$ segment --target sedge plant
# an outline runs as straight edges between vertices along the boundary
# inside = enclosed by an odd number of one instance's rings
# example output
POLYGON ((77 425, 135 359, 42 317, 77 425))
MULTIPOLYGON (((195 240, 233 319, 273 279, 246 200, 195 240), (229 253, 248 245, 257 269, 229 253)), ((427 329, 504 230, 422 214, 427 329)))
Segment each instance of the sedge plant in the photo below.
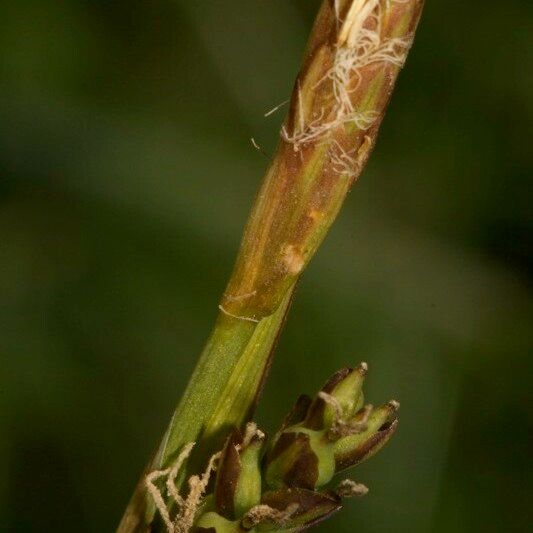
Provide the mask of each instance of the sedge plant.
POLYGON ((367 364, 338 371, 313 400, 303 395, 271 440, 251 422, 297 282, 333 223, 350 188, 361 173, 376 142, 378 131, 398 76, 412 44, 424 0, 323 0, 309 38, 277 146, 250 214, 232 275, 221 299, 217 321, 162 440, 141 477, 117 531, 121 533, 202 531, 212 533, 254 531, 302 531, 340 509, 343 497, 364 494, 367 488, 348 479, 332 487, 333 476, 371 456, 386 443, 397 427, 396 413, 399 403, 392 401, 377 409, 363 403, 362 386, 367 364))

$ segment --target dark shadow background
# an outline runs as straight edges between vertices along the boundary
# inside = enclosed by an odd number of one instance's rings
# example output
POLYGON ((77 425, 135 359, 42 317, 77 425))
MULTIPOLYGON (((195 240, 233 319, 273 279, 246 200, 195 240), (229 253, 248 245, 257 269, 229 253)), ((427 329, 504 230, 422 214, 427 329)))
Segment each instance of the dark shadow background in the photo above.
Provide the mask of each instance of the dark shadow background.
MULTIPOLYGON (((0 362, 0 531, 113 531, 145 461, 162 434, 215 317, 218 298, 229 275, 247 213, 267 160, 249 145, 252 135, 268 153, 273 149, 283 111, 265 120, 261 114, 288 96, 318 1, 306 0, 89 0, 20 0, 2 2, 0 9, 0 362)), ((325 532, 448 532, 526 531, 531 523, 531 350, 531 218, 528 192, 531 152, 528 118, 532 115, 531 2, 517 0, 429 1, 412 54, 402 75, 373 158, 322 249, 306 273, 281 342, 258 418, 270 431, 299 392, 312 392, 338 367, 367 360, 371 367, 366 396, 377 403, 396 396, 402 403, 400 432, 382 454, 352 474, 372 488, 367 498, 349 503, 345 512, 316 529, 325 532)))

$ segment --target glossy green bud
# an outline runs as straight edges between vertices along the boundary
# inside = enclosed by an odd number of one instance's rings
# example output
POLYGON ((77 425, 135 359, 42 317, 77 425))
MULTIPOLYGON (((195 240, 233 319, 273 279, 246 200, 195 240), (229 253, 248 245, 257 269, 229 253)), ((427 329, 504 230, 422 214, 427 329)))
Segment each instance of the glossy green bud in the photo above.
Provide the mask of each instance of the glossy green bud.
POLYGON ((234 520, 239 518, 252 507, 260 503, 261 495, 261 471, 260 460, 265 437, 263 433, 257 430, 255 426, 249 425, 244 436, 236 428, 232 433, 226 443, 219 462, 214 494, 215 504, 218 513, 229 520, 234 520))
POLYGON ((353 416, 360 410, 363 405, 364 399, 362 389, 365 377, 368 371, 368 365, 362 361, 355 369, 348 368, 344 368, 336 372, 326 383, 322 388, 320 392, 328 396, 337 404, 336 407, 324 400, 324 396, 319 394, 310 407, 306 416, 304 425, 311 429, 330 429, 339 416, 343 419, 348 419, 353 416))
POLYGON ((397 429, 398 421, 396 417, 396 413, 399 408, 399 403, 393 400, 386 404, 372 411, 367 418, 366 423, 366 429, 358 433, 341 438, 334 443, 335 453, 336 471, 338 472, 361 463, 375 454, 387 443, 397 429))

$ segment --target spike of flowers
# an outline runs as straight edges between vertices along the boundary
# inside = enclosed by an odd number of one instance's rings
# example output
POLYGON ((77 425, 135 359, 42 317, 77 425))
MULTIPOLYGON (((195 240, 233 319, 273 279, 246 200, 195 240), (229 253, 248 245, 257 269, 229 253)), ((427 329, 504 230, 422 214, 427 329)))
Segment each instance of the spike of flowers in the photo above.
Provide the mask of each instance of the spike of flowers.
POLYGON ((165 525, 168 533, 188 533, 191 529, 198 533, 233 533, 269 531, 301 531, 325 519, 342 508, 342 498, 366 495, 368 488, 347 478, 333 490, 321 490, 331 482, 335 473, 355 465, 372 456, 387 442, 397 426, 395 414, 400 405, 394 400, 375 410, 361 406, 363 380, 367 372, 367 363, 361 363, 356 369, 340 369, 330 378, 312 401, 297 400, 297 418, 292 415, 282 423, 280 430, 271 440, 264 458, 262 453, 267 438, 254 423, 249 423, 243 435, 236 427, 230 434, 222 451, 212 457, 202 476, 193 475, 189 480, 190 492, 186 498, 180 495, 174 480, 193 447, 191 443, 182 450, 173 467, 148 474, 146 484, 165 525), (165 486, 171 499, 171 505, 167 505, 156 483, 160 478, 166 478, 165 486), (205 496, 211 474, 217 471, 212 495, 205 496), (341 432, 332 433, 332 428, 339 425, 353 428, 347 436, 341 432))
POLYGON ((246 433, 253 436, 247 439, 236 428, 228 439, 220 457, 212 501, 198 506, 195 531, 208 533, 241 533, 245 531, 301 531, 327 518, 342 508, 343 498, 365 495, 369 491, 365 485, 346 479, 333 490, 323 490, 332 480, 336 472, 359 463, 377 452, 391 436, 398 423, 394 415, 398 407, 397 402, 392 401, 375 410, 360 406, 363 382, 368 366, 362 362, 356 369, 341 369, 330 378, 312 402, 297 401, 299 415, 292 425, 282 424, 282 429, 272 438, 263 461, 261 452, 266 436, 257 430, 255 424, 249 424, 246 433), (342 420, 345 426, 355 420, 354 431, 345 437, 340 433, 332 435, 331 429, 342 420), (384 427, 395 428, 389 432, 384 427), (386 439, 380 437, 385 432, 386 439))

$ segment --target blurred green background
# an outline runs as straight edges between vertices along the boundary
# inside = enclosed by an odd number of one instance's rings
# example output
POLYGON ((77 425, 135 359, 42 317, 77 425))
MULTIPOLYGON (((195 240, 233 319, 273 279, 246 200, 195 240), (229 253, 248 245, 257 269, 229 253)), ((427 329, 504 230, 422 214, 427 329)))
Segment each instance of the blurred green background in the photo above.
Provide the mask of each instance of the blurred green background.
MULTIPOLYGON (((249 207, 268 160, 249 145, 252 135, 266 152, 272 152, 284 110, 266 119, 263 113, 288 97, 318 2, 313 0, 129 0, 21 0, 1 2, 0 24, 0 531, 113 531, 144 464, 160 438, 216 316, 218 298, 229 275, 249 207)), ((342 215, 304 277, 280 345, 257 419, 271 431, 299 392, 313 392, 337 367, 365 360, 371 365, 366 397, 377 403, 395 397, 402 402, 400 430, 388 449, 352 474, 372 488, 368 498, 348 503, 346 511, 316 529, 325 532, 527 531, 531 525, 531 334, 531 219, 528 192, 531 152, 528 124, 532 113, 531 2, 517 0, 474 2, 428 1, 416 43, 400 81, 371 163, 348 199, 342 215)))

